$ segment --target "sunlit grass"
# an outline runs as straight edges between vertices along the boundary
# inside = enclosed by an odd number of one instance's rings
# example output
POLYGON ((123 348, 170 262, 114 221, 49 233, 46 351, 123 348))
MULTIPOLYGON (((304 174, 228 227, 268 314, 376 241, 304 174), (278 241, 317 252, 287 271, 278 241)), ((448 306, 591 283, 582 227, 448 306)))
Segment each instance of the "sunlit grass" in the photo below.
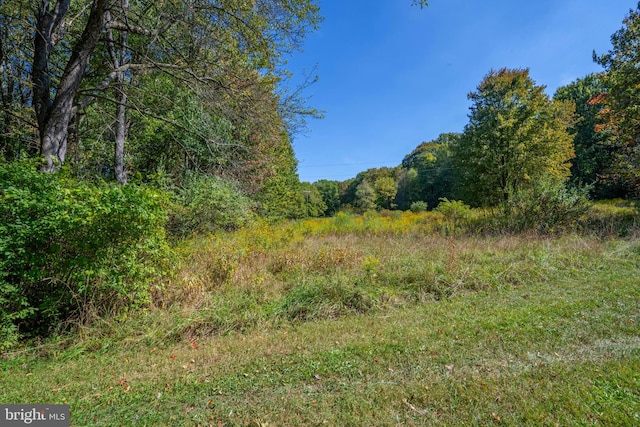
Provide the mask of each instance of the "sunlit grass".
POLYGON ((625 206, 601 206, 592 218, 613 226, 608 230, 555 236, 471 233, 466 229, 473 218, 457 225, 437 213, 349 216, 272 225, 263 222, 231 234, 193 238, 176 248, 183 263, 155 297, 155 307, 81 329, 81 335, 20 352, 8 353, 0 364, 0 401, 70 403, 73 425, 390 425, 632 425, 640 423, 640 242, 634 227, 638 211, 624 212, 625 206), (612 236, 622 216, 628 223, 624 238, 612 236))

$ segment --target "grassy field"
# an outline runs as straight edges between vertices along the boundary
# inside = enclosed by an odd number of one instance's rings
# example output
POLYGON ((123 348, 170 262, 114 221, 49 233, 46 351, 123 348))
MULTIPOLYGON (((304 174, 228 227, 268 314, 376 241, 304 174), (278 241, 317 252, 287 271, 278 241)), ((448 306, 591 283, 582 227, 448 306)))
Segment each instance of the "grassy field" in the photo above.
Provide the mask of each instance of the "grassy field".
MULTIPOLYGON (((0 401, 7 403, 69 403, 73 425, 208 426, 355 425, 359 426, 432 425, 640 425, 640 239, 635 232, 622 237, 584 233, 542 237, 534 235, 472 235, 460 233, 438 214, 406 214, 391 216, 340 217, 273 226, 264 224, 224 236, 195 239, 182 243, 178 251, 183 262, 176 276, 156 293, 156 305, 145 312, 92 323, 70 337, 4 355, 0 363, 0 401)), ((608 227, 607 208, 602 208, 589 219, 604 230, 608 227)))

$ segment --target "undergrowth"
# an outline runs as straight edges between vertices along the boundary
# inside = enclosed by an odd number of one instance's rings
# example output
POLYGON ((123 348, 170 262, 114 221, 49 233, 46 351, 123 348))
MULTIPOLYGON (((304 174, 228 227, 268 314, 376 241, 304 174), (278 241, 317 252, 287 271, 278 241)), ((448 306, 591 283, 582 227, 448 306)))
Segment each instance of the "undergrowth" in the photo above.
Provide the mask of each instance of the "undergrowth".
POLYGON ((146 310, 144 316, 131 315, 120 320, 111 319, 84 329, 82 337, 92 349, 119 340, 155 345, 200 337, 241 333, 299 323, 381 312, 449 298, 472 292, 496 290, 526 285, 536 281, 557 280, 573 272, 600 268, 601 259, 591 255, 605 251, 611 236, 621 233, 631 236, 636 228, 638 214, 634 207, 611 204, 596 205, 591 214, 580 219, 582 232, 557 235, 533 233, 486 233, 478 235, 468 231, 483 227, 487 213, 477 210, 462 216, 446 216, 441 212, 407 213, 394 217, 381 215, 351 216, 340 214, 333 218, 271 224, 260 222, 231 233, 223 233, 184 240, 175 249, 181 264, 170 280, 155 291, 153 305, 146 310), (599 228, 588 231, 595 224, 599 228))

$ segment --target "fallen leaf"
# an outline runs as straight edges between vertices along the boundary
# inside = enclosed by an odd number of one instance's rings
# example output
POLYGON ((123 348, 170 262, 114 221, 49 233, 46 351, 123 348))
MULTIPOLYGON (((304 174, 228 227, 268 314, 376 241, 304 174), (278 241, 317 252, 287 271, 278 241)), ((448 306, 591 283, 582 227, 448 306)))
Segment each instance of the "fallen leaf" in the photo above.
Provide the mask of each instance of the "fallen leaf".
POLYGON ((452 364, 448 365, 445 365, 445 368, 450 372, 452 372, 454 368, 454 365, 452 364))
POLYGON ((192 349, 197 349, 198 347, 198 343, 194 341, 195 342, 191 342, 190 345, 192 349))

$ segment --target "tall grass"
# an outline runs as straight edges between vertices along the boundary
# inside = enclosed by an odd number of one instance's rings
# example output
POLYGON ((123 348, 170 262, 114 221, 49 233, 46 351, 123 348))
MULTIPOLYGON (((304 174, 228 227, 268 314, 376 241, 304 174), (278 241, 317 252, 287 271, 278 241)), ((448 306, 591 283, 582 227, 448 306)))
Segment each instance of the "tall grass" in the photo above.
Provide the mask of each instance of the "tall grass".
POLYGON ((7 353, 0 363, 0 401, 70 403, 73 425, 153 425, 162 426, 227 425, 636 425, 640 419, 640 343, 638 339, 640 243, 636 234, 612 238, 599 235, 541 235, 503 234, 479 236, 448 231, 424 233, 425 223, 411 220, 406 232, 398 232, 398 225, 380 216, 376 230, 366 229, 362 218, 343 219, 352 231, 337 233, 332 219, 270 226, 263 224, 235 233, 192 240, 179 247, 185 263, 149 312, 85 332, 84 341, 63 349, 50 347, 46 358, 7 353))
MULTIPOLYGON (((475 210, 463 216, 448 216, 440 212, 404 213, 395 216, 373 213, 363 216, 339 215, 333 218, 271 224, 261 222, 235 232, 185 240, 177 249, 183 262, 173 279, 156 294, 155 307, 149 316, 168 330, 160 336, 162 341, 243 332, 293 323, 313 321, 380 312, 448 298, 472 292, 485 291, 525 285, 533 281, 556 280, 575 270, 596 268, 591 253, 603 250, 599 238, 614 233, 634 234, 639 213, 633 208, 610 205, 596 205, 590 214, 582 219, 576 233, 554 236, 535 234, 487 233, 489 212, 475 210), (474 234, 477 229, 485 229, 484 234, 474 234), (586 264, 578 262, 583 256, 586 264)), ((152 333, 141 340, 158 340, 157 334, 152 333)))

